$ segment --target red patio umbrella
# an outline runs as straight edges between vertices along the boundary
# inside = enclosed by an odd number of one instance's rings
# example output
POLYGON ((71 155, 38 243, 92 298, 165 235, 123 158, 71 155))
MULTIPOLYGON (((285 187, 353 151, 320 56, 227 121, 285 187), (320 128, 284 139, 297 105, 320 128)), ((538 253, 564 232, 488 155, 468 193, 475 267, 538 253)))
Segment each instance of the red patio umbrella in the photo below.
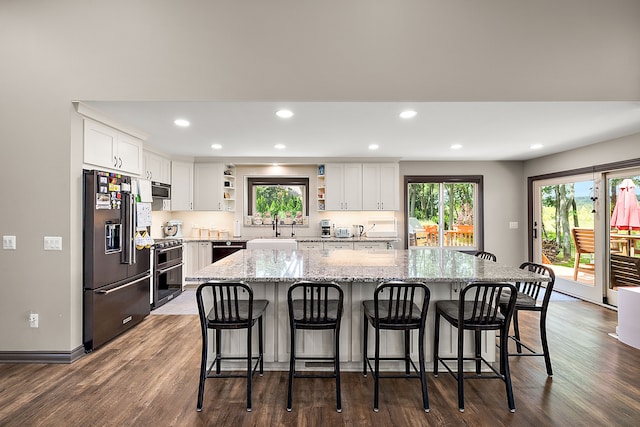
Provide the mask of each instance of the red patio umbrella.
POLYGON ((612 227, 615 227, 619 230, 636 230, 640 229, 640 207, 635 192, 635 183, 630 179, 624 179, 620 185, 620 188, 615 208, 612 214, 610 223, 612 227))

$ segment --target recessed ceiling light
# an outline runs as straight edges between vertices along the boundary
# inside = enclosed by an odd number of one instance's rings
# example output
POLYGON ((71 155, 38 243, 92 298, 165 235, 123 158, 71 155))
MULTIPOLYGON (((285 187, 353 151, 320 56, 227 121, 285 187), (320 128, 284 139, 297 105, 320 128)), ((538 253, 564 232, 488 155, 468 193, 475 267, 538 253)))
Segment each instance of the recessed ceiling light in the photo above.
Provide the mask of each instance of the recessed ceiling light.
POLYGON ((543 145, 538 143, 534 144, 533 143, 530 147, 530 149, 536 150, 539 149, 543 148, 543 145))
POLYGON ((373 143, 368 146, 368 149, 372 150, 376 150, 380 147, 378 146, 380 145, 373 143))
POLYGON ((294 114, 292 111, 288 110, 280 110, 276 112, 276 115, 281 118, 291 118, 294 114))
POLYGON ((274 148, 275 148, 279 150, 285 149, 287 147, 283 144, 280 143, 276 144, 275 143, 274 148))
POLYGON ((174 124, 181 127, 186 127, 190 126, 190 122, 188 120, 184 119, 176 119, 175 121, 174 119, 174 124))
POLYGON ((401 111, 400 116, 401 118, 406 119, 412 118, 416 116, 417 114, 417 112, 413 110, 406 110, 402 112, 401 111))
POLYGON ((215 143, 211 145, 211 148, 217 150, 221 149, 223 145, 215 143))
POLYGON ((463 146, 460 144, 452 144, 450 147, 451 149, 456 150, 461 149, 463 146))

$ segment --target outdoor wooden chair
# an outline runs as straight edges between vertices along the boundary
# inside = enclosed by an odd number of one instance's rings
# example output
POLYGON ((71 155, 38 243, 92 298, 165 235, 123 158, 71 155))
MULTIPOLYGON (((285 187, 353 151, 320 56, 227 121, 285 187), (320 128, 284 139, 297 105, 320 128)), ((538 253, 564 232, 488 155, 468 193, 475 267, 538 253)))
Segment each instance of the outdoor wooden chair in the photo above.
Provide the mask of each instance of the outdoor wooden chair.
POLYGON ((580 263, 582 254, 595 254, 594 233, 594 229, 574 228, 571 231, 575 247, 575 256, 573 280, 577 281, 578 272, 583 272, 591 274, 594 274, 594 263, 580 263))

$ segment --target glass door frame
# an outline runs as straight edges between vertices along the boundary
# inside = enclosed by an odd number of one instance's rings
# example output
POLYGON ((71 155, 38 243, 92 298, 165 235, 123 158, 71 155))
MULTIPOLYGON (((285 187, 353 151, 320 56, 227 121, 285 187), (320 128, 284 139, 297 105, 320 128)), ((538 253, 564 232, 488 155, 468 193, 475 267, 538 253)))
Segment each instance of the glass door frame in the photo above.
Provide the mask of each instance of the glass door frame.
MULTIPOLYGON (((535 211, 534 198, 536 191, 536 182, 556 178, 568 178, 574 176, 597 174, 603 186, 607 182, 603 180, 605 173, 616 174, 626 169, 634 169, 640 167, 640 157, 623 161, 609 163, 541 175, 527 177, 527 192, 528 232, 528 259, 534 262, 535 246, 539 228, 533 223, 540 220, 534 218, 535 211)), ((601 225, 597 228, 601 231, 595 235, 596 245, 608 240, 608 233, 607 228, 609 224, 608 215, 608 195, 605 189, 600 185, 599 196, 596 206, 597 217, 594 219, 601 225), (604 216, 597 212, 607 212, 604 216)), ((609 249, 601 252, 601 256, 596 261, 596 270, 600 262, 599 271, 594 279, 596 283, 599 279, 601 295, 592 302, 609 304, 606 290, 608 286, 603 285, 604 280, 608 285, 609 275, 609 249)), ((538 263, 541 256, 541 248, 538 252, 538 263)))

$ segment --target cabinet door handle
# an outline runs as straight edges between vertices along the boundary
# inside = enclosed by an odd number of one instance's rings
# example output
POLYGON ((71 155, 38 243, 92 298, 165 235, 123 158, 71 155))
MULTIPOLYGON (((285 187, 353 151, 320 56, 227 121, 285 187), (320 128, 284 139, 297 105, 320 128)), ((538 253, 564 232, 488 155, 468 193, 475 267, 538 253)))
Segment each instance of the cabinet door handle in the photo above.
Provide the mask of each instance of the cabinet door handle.
POLYGON ((118 160, 116 156, 114 156, 113 159, 114 161, 113 166, 116 167, 117 167, 118 160))
POLYGON ((380 204, 381 206, 382 211, 384 208, 384 202, 381 202, 380 204))
POLYGON ((121 168, 122 166, 122 161, 121 157, 118 157, 119 161, 119 163, 118 167, 121 168))

